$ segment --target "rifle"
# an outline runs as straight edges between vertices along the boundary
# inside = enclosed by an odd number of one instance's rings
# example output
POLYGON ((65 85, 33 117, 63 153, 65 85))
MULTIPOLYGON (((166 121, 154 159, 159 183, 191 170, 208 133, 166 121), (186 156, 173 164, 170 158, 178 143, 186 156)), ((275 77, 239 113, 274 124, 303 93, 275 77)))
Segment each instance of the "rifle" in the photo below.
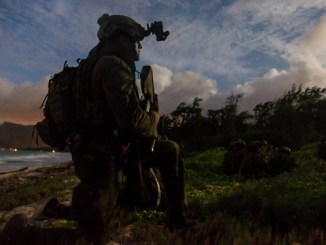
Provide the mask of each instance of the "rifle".
MULTIPOLYGON (((154 203, 150 204, 155 208, 159 206, 161 202, 161 198, 162 193, 161 186, 153 168, 147 168, 143 166, 142 149, 144 149, 140 144, 145 144, 145 150, 147 151, 148 147, 147 142, 149 141, 150 153, 154 152, 154 150, 156 139, 152 138, 153 139, 146 139, 145 142, 141 141, 136 144, 136 165, 138 170, 139 182, 133 183, 134 188, 139 184, 140 191, 137 191, 139 195, 134 197, 143 204, 149 201, 154 203), (156 197, 153 201, 153 188, 156 189, 156 197)), ((153 111, 158 112, 158 102, 157 95, 154 91, 154 85, 152 68, 149 66, 144 66, 140 74, 141 88, 143 96, 143 99, 141 103, 142 108, 147 112, 153 111)))
MULTIPOLYGON (((151 66, 143 66, 140 76, 141 88, 143 95, 144 99, 143 104, 144 102, 144 109, 146 112, 153 111, 157 112, 159 111, 158 104, 158 100, 157 93, 156 95, 154 89, 154 85, 153 72, 151 66)), ((150 146, 150 151, 153 153, 156 140, 157 139, 152 139, 150 146)))

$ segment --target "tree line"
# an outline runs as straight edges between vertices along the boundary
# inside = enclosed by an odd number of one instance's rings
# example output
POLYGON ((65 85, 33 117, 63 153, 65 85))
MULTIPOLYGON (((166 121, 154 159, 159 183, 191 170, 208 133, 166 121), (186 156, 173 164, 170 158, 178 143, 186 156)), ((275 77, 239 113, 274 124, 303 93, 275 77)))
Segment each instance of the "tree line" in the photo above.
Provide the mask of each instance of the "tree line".
POLYGON ((270 144, 277 146, 287 146, 295 150, 306 144, 318 141, 321 135, 326 134, 326 88, 314 87, 304 89, 300 86, 293 85, 291 89, 283 94, 283 96, 275 100, 262 103, 256 105, 252 112, 239 110, 240 105, 243 98, 243 94, 233 94, 227 97, 224 108, 218 109, 208 109, 207 115, 203 115, 201 105, 202 99, 197 97, 193 100, 192 104, 180 103, 178 107, 168 115, 163 115, 160 128, 163 134, 172 139, 177 141, 183 146, 186 151, 196 151, 219 146, 226 146, 232 141, 240 138, 248 142, 256 140, 265 140, 270 144))

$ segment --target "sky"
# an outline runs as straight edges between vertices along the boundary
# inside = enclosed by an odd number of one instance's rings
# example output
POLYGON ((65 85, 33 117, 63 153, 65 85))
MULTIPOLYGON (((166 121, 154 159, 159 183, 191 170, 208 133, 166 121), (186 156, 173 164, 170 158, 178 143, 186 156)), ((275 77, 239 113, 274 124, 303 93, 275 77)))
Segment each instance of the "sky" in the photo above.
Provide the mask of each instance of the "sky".
POLYGON ((43 118, 40 106, 46 93, 49 78, 62 69, 64 61, 67 60, 70 66, 76 66, 76 59, 86 57, 90 49, 98 43, 97 32, 99 27, 96 20, 104 13, 111 15, 118 14, 129 16, 145 27, 155 21, 163 21, 164 28, 171 33, 164 42, 157 42, 154 35, 142 40, 141 60, 136 64, 139 71, 143 65, 151 65, 154 71, 155 87, 159 100, 161 114, 167 114, 175 110, 180 103, 192 104, 195 97, 202 98, 203 115, 208 109, 217 110, 225 106, 226 98, 233 94, 243 94, 243 99, 239 104, 240 110, 251 111, 257 104, 278 99, 295 84, 304 87, 326 87, 326 0, 168 0, 162 1, 152 0, 26 0, 0 0, 0 123, 11 122, 32 125, 43 118))

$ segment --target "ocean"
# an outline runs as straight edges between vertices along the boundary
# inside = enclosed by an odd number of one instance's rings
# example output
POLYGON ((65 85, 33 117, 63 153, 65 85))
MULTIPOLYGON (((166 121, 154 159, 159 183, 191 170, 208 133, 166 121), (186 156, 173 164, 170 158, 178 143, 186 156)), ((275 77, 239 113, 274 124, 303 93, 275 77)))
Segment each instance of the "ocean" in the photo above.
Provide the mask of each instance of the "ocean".
POLYGON ((18 170, 22 168, 29 167, 44 166, 59 163, 67 162, 71 161, 71 154, 68 152, 57 152, 41 151, 37 151, 19 150, 13 149, 11 150, 0 150, 0 173, 8 172, 18 170))

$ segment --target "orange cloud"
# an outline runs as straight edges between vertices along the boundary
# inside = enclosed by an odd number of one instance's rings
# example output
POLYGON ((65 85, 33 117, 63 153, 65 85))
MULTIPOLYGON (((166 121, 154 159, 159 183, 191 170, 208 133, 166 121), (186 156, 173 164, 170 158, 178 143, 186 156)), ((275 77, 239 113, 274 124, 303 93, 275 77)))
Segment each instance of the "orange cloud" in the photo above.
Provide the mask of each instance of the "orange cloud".
POLYGON ((11 83, 4 79, 0 79, 0 123, 6 122, 11 122, 18 123, 26 125, 32 125, 43 118, 42 112, 39 108, 47 91, 47 86, 48 78, 44 78, 43 80, 37 83, 27 82, 22 83, 18 85, 11 83))

